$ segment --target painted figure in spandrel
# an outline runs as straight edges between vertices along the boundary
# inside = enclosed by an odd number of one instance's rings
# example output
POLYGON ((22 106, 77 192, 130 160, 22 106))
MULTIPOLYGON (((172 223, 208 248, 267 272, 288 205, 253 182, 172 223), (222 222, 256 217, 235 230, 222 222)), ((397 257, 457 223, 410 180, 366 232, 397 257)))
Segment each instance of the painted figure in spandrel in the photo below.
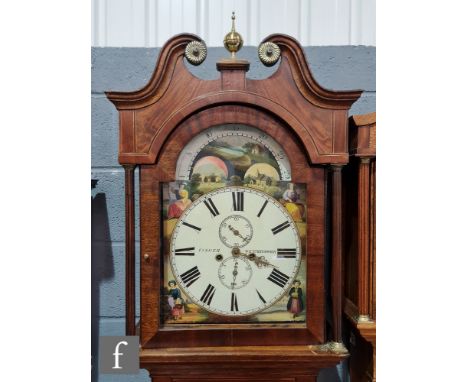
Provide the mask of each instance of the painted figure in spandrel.
POLYGON ((293 319, 297 317, 304 309, 303 298, 302 290, 300 286, 301 284, 300 280, 296 279, 292 287, 289 292, 289 299, 287 305, 287 310, 293 314, 293 319))
POLYGON ((168 302, 171 309, 171 313, 172 319, 176 320, 181 319, 183 314, 185 313, 184 306, 184 302, 179 287, 178 289, 174 280, 168 282, 169 289, 168 302))

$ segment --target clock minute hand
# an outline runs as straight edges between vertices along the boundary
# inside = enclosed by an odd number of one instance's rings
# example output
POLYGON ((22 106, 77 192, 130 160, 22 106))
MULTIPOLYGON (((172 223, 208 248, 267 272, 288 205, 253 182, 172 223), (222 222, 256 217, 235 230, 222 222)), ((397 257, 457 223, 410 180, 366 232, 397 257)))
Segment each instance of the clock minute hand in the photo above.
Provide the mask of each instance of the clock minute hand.
POLYGON ((263 257, 258 257, 253 253, 248 254, 242 253, 241 253, 239 248, 235 247, 234 247, 232 251, 232 255, 235 257, 240 256, 244 257, 253 262, 257 265, 258 268, 261 268, 263 266, 270 266, 274 268, 279 268, 269 262, 262 256, 263 257))
POLYGON ((233 273, 232 271, 233 276, 233 280, 231 284, 233 290, 236 283, 235 283, 238 273, 238 262, 236 261, 235 263, 233 273))
POLYGON ((253 253, 251 253, 247 255, 248 259, 254 262, 259 268, 263 266, 269 266, 274 268, 278 268, 277 267, 266 260, 263 256, 259 257, 258 257, 253 253))

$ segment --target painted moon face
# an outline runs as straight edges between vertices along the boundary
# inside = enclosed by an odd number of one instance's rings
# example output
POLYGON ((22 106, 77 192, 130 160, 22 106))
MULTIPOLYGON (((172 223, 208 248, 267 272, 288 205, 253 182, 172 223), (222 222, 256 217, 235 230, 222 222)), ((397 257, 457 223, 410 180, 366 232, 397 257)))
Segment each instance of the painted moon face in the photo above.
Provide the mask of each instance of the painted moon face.
POLYGON ((226 165, 224 161, 217 157, 213 156, 207 156, 202 158, 195 163, 193 167, 193 173, 198 173, 202 175, 213 175, 226 178, 228 177, 228 170, 226 165))
POLYGON ((258 178, 262 176, 267 177, 269 177, 274 180, 278 181, 280 180, 280 176, 277 171, 274 167, 268 164, 264 163, 257 163, 248 168, 248 169, 245 174, 244 179, 248 177, 254 178, 258 178))

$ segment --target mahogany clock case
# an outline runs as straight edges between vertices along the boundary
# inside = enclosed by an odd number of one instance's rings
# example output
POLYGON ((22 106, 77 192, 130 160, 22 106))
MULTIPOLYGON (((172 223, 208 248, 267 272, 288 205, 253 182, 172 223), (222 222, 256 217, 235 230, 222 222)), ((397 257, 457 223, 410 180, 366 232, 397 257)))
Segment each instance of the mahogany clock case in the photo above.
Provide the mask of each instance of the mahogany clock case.
MULTIPOLYGON (((194 76, 187 70, 183 52, 189 42, 201 40, 197 35, 183 34, 173 37, 162 49, 153 75, 145 88, 132 92, 108 92, 107 96, 119 111, 120 123, 119 161, 126 169, 127 286, 127 333, 134 333, 134 296, 132 292, 134 257, 133 168, 140 165, 140 275, 141 317, 139 332, 142 349, 169 348, 255 346, 285 346, 323 344, 330 339, 335 343, 341 343, 342 285, 342 228, 341 169, 349 160, 347 120, 349 108, 361 96, 361 91, 333 91, 322 88, 313 78, 301 47, 292 37, 278 34, 270 36, 264 40, 277 44, 281 51, 281 61, 273 75, 263 80, 252 80, 245 77, 250 65, 246 60, 220 60, 216 68, 222 73, 218 79, 205 81, 194 76), (176 328, 163 326, 160 319, 162 281, 161 231, 162 215, 161 184, 177 180, 176 167, 179 155, 194 136, 211 127, 225 124, 239 124, 251 126, 264 132, 280 143, 291 164, 291 183, 305 183, 307 191, 307 241, 306 245, 307 309, 304 327, 281 328, 268 326, 243 325, 233 322, 214 328, 204 324, 194 328, 176 328), (330 293, 332 302, 331 335, 326 333, 324 260, 327 244, 331 248, 332 265, 330 293)), ((331 356, 338 363, 343 354, 331 356)))
POLYGON ((170 135, 161 150, 157 164, 142 166, 140 175, 141 179, 140 200, 141 209, 152 213, 141 214, 142 248, 161 248, 161 235, 149 235, 144 232, 161 232, 161 198, 160 184, 176 180, 176 164, 181 152, 194 136, 214 125, 235 124, 243 124, 255 127, 263 131, 282 144, 283 149, 291 164, 291 182, 295 181, 307 184, 307 214, 308 218, 307 231, 307 285, 306 304, 309 308, 306 312, 306 324, 303 328, 293 327, 278 329, 271 325, 263 323, 260 332, 258 324, 241 325, 238 319, 232 319, 230 324, 217 326, 215 333, 194 328, 174 328, 163 324, 160 317, 154 307, 161 302, 161 291, 164 286, 162 279, 162 260, 160 251, 154 251, 154 266, 142 273, 141 280, 142 295, 147 296, 146 301, 142 301, 142 314, 148 318, 147 326, 153 335, 148 342, 149 347, 188 346, 192 340, 199 346, 269 345, 280 344, 285 345, 319 343, 324 341, 324 324, 322 318, 324 314, 324 284, 325 216, 325 192, 327 171, 323 166, 309 166, 300 144, 294 136, 282 123, 263 111, 239 105, 225 105, 204 110, 191 116, 177 127, 170 135))

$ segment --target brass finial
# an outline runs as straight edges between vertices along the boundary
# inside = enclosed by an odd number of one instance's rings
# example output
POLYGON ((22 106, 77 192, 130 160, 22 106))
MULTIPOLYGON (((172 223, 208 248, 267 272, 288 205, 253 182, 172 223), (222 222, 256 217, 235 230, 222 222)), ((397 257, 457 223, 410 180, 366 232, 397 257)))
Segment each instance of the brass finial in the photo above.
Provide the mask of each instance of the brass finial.
POLYGON ((231 59, 236 59, 236 58, 235 54, 241 49, 243 45, 243 41, 242 37, 235 29, 235 12, 232 12, 232 27, 231 31, 227 34, 226 35, 224 39, 224 45, 227 50, 231 53, 231 59))

